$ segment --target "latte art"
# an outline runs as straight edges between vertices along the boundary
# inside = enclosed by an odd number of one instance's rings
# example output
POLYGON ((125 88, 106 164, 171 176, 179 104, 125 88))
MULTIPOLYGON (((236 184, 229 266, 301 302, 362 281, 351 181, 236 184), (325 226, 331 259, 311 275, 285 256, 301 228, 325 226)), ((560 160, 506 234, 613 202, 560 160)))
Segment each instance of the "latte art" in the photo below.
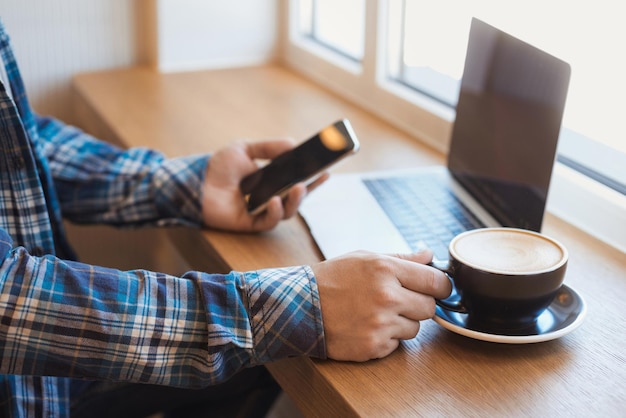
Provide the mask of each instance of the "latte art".
POLYGON ((524 231, 518 230, 509 231, 484 229, 467 235, 461 236, 452 243, 451 250, 457 259, 478 269, 507 274, 531 273, 545 270, 549 270, 558 265, 565 259, 565 253, 559 245, 539 235, 524 231))

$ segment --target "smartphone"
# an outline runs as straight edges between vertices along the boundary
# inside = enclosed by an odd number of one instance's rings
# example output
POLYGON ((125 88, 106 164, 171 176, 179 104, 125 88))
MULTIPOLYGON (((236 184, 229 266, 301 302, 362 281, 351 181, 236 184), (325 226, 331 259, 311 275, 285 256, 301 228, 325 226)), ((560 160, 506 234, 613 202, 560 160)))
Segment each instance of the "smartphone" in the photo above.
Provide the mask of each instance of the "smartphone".
POLYGON ((243 178, 240 183, 240 189, 245 201, 249 213, 254 214, 262 212, 270 199, 274 196, 284 197, 290 188, 298 182, 311 183, 327 168, 347 156, 356 153, 359 148, 359 142, 348 120, 344 119, 328 126, 312 137, 294 148, 278 156, 256 171, 243 178))

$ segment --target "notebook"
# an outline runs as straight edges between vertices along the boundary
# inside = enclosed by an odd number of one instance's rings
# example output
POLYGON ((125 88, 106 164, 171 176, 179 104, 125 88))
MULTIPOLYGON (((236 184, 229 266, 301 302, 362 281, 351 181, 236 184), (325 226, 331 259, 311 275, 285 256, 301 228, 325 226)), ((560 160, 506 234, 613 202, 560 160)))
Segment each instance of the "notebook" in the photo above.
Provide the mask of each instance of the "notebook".
POLYGON ((358 249, 387 253, 407 253, 426 247, 432 249, 437 260, 447 259, 447 246, 452 237, 465 230, 485 226, 508 226, 540 231, 542 224, 570 77, 570 67, 567 63, 474 17, 471 24, 464 69, 446 166, 332 175, 328 181, 308 196, 300 207, 300 212, 323 255, 330 258, 358 249))

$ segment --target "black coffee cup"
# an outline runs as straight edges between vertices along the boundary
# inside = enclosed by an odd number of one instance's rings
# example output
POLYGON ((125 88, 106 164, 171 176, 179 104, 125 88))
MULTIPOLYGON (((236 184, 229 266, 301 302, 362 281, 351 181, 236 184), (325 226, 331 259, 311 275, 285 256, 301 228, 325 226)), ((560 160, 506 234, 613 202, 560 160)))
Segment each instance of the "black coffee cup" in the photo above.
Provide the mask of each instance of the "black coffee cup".
POLYGON ((527 326, 534 321, 552 302, 563 282, 568 260, 568 250, 559 242, 542 234, 527 230, 511 228, 484 228, 464 232, 453 239, 449 246, 449 262, 441 265, 433 262, 433 266, 445 272, 452 280, 454 289, 452 295, 444 300, 438 300, 437 304, 442 308, 468 315, 468 322, 473 322, 493 327, 512 328, 527 326))

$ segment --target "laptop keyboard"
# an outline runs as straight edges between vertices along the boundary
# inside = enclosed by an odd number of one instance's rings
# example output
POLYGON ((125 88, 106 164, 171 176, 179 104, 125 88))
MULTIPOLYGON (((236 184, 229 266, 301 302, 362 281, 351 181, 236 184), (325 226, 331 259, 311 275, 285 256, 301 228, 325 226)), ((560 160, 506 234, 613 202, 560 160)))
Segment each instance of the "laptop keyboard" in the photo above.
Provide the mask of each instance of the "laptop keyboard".
POLYGON ((448 245, 454 236, 464 231, 484 226, 458 199, 447 186, 442 177, 436 174, 430 175, 421 174, 417 176, 406 176, 363 180, 366 186, 373 195, 414 252, 426 248, 432 249, 436 259, 443 260, 448 259, 448 245))

